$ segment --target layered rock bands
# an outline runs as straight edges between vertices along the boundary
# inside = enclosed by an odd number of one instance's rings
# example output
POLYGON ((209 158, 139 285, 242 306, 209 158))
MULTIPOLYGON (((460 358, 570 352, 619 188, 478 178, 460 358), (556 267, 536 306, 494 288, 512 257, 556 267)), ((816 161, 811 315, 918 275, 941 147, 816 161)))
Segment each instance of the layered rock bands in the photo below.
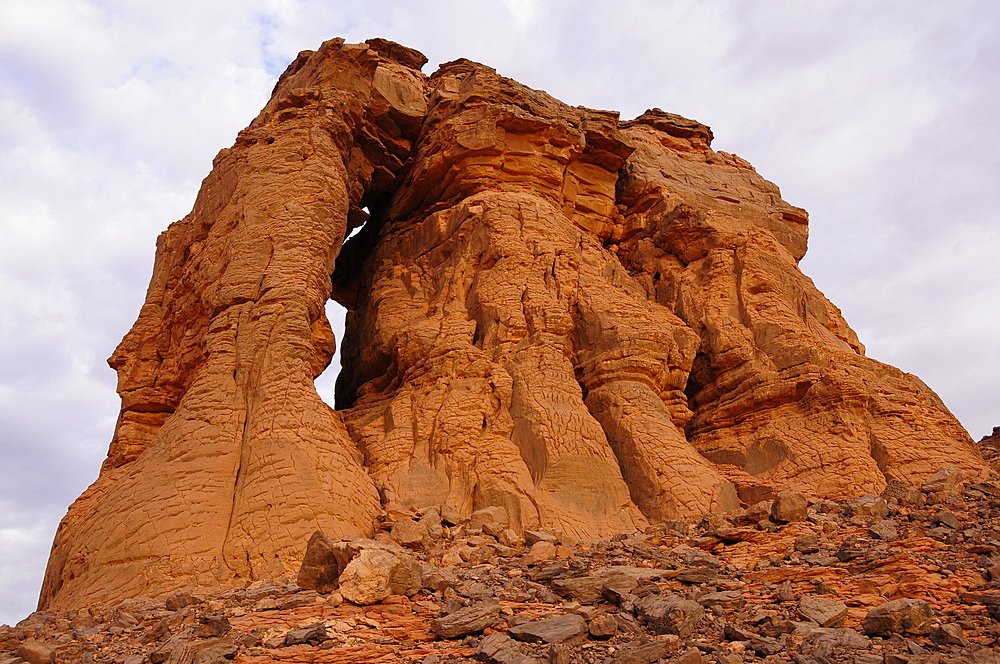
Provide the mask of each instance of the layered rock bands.
POLYGON ((870 359, 840 314, 796 267, 806 249, 807 217, 738 156, 712 150, 709 127, 656 109, 623 123, 617 113, 572 107, 467 60, 449 62, 428 78, 419 71, 427 59, 410 49, 378 39, 360 45, 334 40, 299 56, 282 75, 265 110, 217 157, 190 214, 160 235, 150 288, 139 318, 109 361, 119 374, 121 413, 101 476, 71 507, 57 533, 39 604, 49 608, 294 575, 310 533, 369 536, 382 511, 438 506, 466 514, 489 505, 504 507, 514 528, 545 528, 571 538, 598 538, 761 500, 782 487, 830 499, 879 492, 892 480, 918 484, 945 465, 976 475, 985 467, 966 432, 920 379, 870 359), (331 360, 335 342, 323 308, 331 296, 349 310, 335 411, 319 398, 313 382, 331 360))

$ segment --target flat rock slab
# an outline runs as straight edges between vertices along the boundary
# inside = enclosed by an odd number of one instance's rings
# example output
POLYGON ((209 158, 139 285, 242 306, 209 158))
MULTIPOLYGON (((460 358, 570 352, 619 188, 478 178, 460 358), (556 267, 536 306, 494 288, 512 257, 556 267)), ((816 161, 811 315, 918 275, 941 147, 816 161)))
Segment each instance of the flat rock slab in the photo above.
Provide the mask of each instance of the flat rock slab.
POLYGON ((799 600, 798 609, 799 614, 803 617, 824 627, 837 627, 842 623, 848 612, 846 604, 837 600, 810 595, 806 595, 799 600))
POLYGON ((495 625, 500 619, 500 604, 495 601, 484 601, 437 618, 431 621, 432 630, 441 638, 455 638, 467 635, 495 625))
POLYGON ((507 633, 513 638, 524 642, 558 644, 570 642, 582 641, 589 630, 587 623, 581 616, 574 614, 566 614, 532 621, 510 628, 507 633))
POLYGON ((623 566, 615 566, 598 571, 592 575, 565 579, 557 579, 552 582, 553 589, 560 594, 581 604, 592 604, 604 600, 604 592, 607 587, 612 586, 618 589, 630 590, 642 583, 662 578, 668 574, 668 570, 623 566))
POLYGON ((679 640, 674 634, 665 637, 629 646, 616 653, 615 664, 649 664, 661 660, 665 660, 678 651, 679 640))

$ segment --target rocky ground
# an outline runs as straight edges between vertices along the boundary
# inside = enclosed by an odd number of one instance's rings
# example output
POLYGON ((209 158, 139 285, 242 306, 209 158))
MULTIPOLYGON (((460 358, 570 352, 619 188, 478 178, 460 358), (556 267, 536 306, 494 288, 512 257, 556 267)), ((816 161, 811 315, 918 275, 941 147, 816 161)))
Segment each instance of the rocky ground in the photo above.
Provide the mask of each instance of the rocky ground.
MULTIPOLYGON (((725 517, 711 516, 696 524, 666 523, 606 542, 566 542, 544 532, 514 533, 501 509, 482 510, 465 519, 432 508, 416 514, 391 514, 377 539, 334 542, 314 535, 298 579, 259 581, 247 587, 207 596, 183 593, 61 613, 35 612, 14 627, 0 626, 0 663, 218 664, 415 662, 422 664, 475 661, 498 664, 675 662, 684 664, 752 662, 930 664, 1000 662, 1000 476, 972 482, 946 469, 919 489, 895 483, 882 494, 847 502, 815 501, 791 492, 725 517)), ((980 442, 984 457, 1000 471, 1000 431, 980 442)))

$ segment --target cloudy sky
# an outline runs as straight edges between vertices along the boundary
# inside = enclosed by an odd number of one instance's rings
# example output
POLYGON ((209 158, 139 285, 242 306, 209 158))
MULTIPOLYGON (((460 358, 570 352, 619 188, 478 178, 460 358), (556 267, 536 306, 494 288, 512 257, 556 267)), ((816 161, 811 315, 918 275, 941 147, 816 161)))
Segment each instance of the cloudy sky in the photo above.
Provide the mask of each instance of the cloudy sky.
MULTIPOLYGON (((96 477, 118 414, 114 375, 104 362, 137 315, 152 266, 155 236, 188 211, 217 150, 227 146, 264 104, 275 79, 297 52, 339 35, 353 42, 380 35, 416 48, 429 56, 428 73, 440 62, 466 56, 574 105, 618 109, 626 119, 655 106, 709 123, 716 135, 715 148, 740 154, 781 187, 786 200, 811 212, 811 242, 802 268, 840 308, 874 356, 918 375, 936 390, 977 440, 1000 423, 1000 269, 1000 85, 1000 5, 993 0, 844 0, 493 0, 172 0, 1 0, 0 5, 0 567, 0 623, 15 623, 33 609, 55 527, 71 501, 96 477)), ((321 392, 332 393, 332 375, 322 376, 321 392)))

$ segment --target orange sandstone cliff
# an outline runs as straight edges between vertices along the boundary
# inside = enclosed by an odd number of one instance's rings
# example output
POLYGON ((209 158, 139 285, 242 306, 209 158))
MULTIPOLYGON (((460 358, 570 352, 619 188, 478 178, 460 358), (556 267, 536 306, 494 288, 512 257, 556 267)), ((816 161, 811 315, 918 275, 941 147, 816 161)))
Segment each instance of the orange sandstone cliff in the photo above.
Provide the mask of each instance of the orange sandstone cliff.
POLYGON ((333 40, 291 63, 261 114, 217 157, 190 214, 160 235, 150 288, 138 319, 109 361, 118 372, 122 411, 100 477, 70 508, 57 532, 39 604, 47 609, 190 588, 208 589, 295 573, 308 535, 319 528, 332 537, 370 535, 382 511, 444 506, 465 514, 486 506, 504 506, 514 527, 547 529, 574 538, 597 538, 755 502, 784 487, 834 499, 882 491, 890 479, 916 484, 946 465, 975 475, 985 468, 967 433, 920 379, 870 359, 838 311, 796 267, 806 248, 807 218, 740 157, 711 149, 712 131, 699 123, 655 109, 625 123, 613 112, 572 107, 466 59, 447 63, 428 78, 420 70, 427 58, 412 50, 378 38, 359 45, 333 40), (335 410, 320 400, 313 385, 336 347, 323 307, 331 296, 349 310, 335 410))

